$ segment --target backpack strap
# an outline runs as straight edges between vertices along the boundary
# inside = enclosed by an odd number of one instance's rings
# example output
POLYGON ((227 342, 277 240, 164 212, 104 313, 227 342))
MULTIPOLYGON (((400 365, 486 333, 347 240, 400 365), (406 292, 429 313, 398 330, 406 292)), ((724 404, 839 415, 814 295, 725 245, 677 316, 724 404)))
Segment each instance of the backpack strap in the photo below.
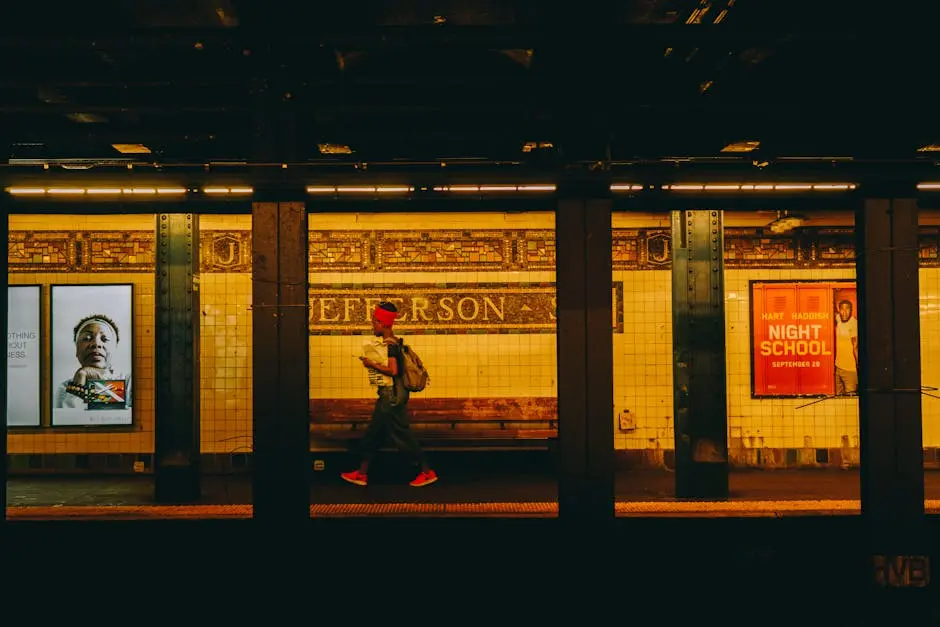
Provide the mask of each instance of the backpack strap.
MULTIPOLYGON (((399 347, 403 347, 403 340, 400 338, 388 338, 383 340, 384 344, 389 346, 394 345, 398 345, 399 347)), ((400 370, 399 373, 392 378, 401 381, 403 374, 400 370)), ((404 358, 404 352, 402 349, 402 358, 404 358)))

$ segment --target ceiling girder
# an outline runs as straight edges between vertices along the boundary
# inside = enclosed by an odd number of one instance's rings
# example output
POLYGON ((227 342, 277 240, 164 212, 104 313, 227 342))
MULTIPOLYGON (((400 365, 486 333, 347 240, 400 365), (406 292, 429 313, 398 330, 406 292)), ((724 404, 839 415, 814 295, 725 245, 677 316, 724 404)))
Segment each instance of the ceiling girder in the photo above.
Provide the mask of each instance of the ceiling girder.
MULTIPOLYGON (((546 29, 487 26, 394 26, 363 28, 354 30, 319 32, 308 23, 281 24, 280 30, 267 34, 274 49, 325 47, 341 50, 383 50, 393 48, 420 48, 431 47, 497 49, 537 49, 541 47, 565 48, 565 34, 546 29)), ((254 40, 240 28, 193 28, 189 29, 140 29, 76 33, 74 29, 65 32, 43 29, 32 31, 0 32, 0 50, 129 49, 194 48, 198 44, 204 49, 221 48, 241 52, 243 43, 254 40)), ((751 47, 781 41, 817 42, 835 45, 875 37, 877 33, 853 30, 817 30, 808 25, 798 29, 762 29, 738 28, 728 25, 642 24, 622 24, 608 27, 603 34, 624 43, 663 46, 715 46, 751 47)))

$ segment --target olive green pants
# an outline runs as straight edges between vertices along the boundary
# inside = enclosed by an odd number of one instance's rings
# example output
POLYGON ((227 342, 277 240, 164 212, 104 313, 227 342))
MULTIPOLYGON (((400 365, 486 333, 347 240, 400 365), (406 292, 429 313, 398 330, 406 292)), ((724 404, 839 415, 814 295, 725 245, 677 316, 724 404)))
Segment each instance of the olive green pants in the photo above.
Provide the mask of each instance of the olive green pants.
POLYGON ((423 467, 425 460, 421 446, 411 430, 407 409, 407 403, 410 395, 407 390, 401 389, 397 395, 395 387, 378 387, 378 397, 366 432, 360 442, 360 450, 363 461, 370 463, 388 435, 398 449, 410 456, 412 460, 423 467))

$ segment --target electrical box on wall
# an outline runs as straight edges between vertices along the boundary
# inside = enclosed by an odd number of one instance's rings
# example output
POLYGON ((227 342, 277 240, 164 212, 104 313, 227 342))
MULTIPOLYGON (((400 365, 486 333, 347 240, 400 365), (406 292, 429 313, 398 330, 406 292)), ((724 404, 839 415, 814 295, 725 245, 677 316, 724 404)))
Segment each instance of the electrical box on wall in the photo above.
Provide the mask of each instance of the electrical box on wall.
POLYGON ((628 410, 622 410, 618 415, 620 431, 631 432, 635 431, 635 416, 628 410))

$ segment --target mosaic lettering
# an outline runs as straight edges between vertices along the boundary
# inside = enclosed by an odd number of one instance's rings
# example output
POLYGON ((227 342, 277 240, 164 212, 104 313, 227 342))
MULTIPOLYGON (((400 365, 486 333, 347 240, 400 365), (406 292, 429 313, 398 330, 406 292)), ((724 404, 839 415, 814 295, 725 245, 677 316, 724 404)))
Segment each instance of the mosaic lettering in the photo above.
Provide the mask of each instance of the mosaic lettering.
POLYGON ((200 267, 202 272, 251 272, 251 231, 202 231, 200 235, 200 267))
MULTIPOLYGON (((433 285, 413 285, 361 285, 351 286, 311 285, 309 289, 309 328, 312 335, 335 334, 356 334, 369 332, 372 311, 380 301, 387 300, 396 304, 400 313, 395 327, 409 333, 555 333, 557 303, 554 284, 525 284, 510 286, 499 284, 433 285)), ((624 284, 617 282, 612 285, 613 311, 612 329, 623 333, 622 301, 624 284)))

